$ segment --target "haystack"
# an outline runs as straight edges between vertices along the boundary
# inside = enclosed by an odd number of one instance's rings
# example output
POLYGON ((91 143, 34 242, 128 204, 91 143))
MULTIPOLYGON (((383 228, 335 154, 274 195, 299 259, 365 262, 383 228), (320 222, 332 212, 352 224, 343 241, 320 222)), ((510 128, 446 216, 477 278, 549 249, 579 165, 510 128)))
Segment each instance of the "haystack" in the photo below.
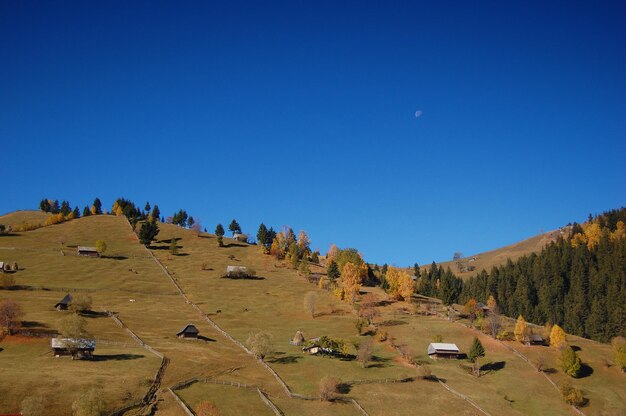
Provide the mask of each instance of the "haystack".
POLYGON ((305 339, 302 332, 298 330, 292 340, 291 343, 296 346, 301 346, 305 341, 305 339))

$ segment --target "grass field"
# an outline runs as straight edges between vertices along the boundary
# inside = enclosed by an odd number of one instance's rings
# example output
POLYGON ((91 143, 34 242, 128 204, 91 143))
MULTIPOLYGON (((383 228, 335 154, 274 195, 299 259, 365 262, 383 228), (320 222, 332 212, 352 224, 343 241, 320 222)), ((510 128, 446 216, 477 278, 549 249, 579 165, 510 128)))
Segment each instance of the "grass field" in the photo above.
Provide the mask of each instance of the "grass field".
MULTIPOLYGON (((183 415, 182 410, 165 388, 194 377, 205 377, 255 386, 268 393, 272 401, 285 415, 359 415, 353 404, 289 398, 271 374, 243 350, 219 333, 180 295, 172 282, 145 248, 139 244, 124 217, 93 216, 0 238, 0 261, 19 262, 21 269, 13 275, 21 290, 0 290, 0 299, 16 299, 24 310, 24 329, 55 331, 59 317, 71 312, 57 312, 52 306, 67 293, 87 292, 93 299, 94 311, 112 311, 147 344, 171 359, 158 393, 157 415, 183 415), (106 258, 85 258, 76 256, 76 245, 93 245, 98 238, 107 241, 106 258), (180 340, 174 335, 189 322, 197 326, 205 340, 180 340)), ((218 248, 214 236, 199 235, 172 225, 160 224, 161 231, 150 249, 200 310, 243 344, 251 332, 265 331, 273 337, 274 352, 265 359, 295 393, 317 397, 320 379, 333 375, 344 381, 370 381, 347 386, 342 396, 356 399, 371 415, 454 414, 478 414, 476 409, 435 382, 418 379, 403 383, 370 383, 374 381, 415 377, 417 373, 388 342, 374 342, 374 358, 365 369, 355 360, 310 356, 288 342, 299 329, 307 339, 324 335, 345 340, 354 355, 354 345, 367 338, 356 334, 356 315, 350 306, 310 283, 282 263, 260 253, 259 248, 225 239, 226 247, 218 248), (235 280, 222 278, 228 265, 253 266, 259 279, 235 280), (306 312, 302 300, 309 291, 317 296, 315 319, 306 312), (179 256, 168 253, 170 238, 178 238, 179 256)), ((32 392, 50 397, 48 410, 61 416, 71 414, 71 403, 80 392, 95 385, 102 390, 110 411, 143 396, 162 360, 137 344, 107 316, 87 318, 88 329, 99 341, 95 354, 103 358, 85 362, 51 357, 48 338, 8 337, 0 342, 0 372, 14 383, 0 383, 0 413, 16 412, 22 399, 32 392)), ((487 354, 483 364, 492 364, 493 370, 476 380, 459 366, 459 361, 429 361, 425 350, 436 334, 467 352, 476 332, 442 318, 407 314, 408 304, 395 302, 379 307, 378 328, 393 336, 394 342, 428 363, 434 373, 450 387, 467 396, 491 414, 561 415, 573 413, 543 376, 501 344, 481 335, 487 354)), ((583 388, 590 402, 583 410, 590 415, 623 414, 626 401, 622 372, 603 364, 612 361, 609 346, 571 337, 571 342, 580 347, 581 358, 593 368, 593 373, 572 383, 583 388)), ((208 383, 196 383, 176 391, 192 408, 205 399, 214 402, 224 414, 272 414, 255 390, 208 383)), ((541 354, 556 362, 556 355, 550 348, 514 346, 532 359, 541 354)), ((557 382, 564 378, 560 370, 550 376, 557 382)), ((367 288, 382 297, 386 296, 379 288, 367 288)), ((313 267, 313 272, 323 272, 323 268, 313 267)))

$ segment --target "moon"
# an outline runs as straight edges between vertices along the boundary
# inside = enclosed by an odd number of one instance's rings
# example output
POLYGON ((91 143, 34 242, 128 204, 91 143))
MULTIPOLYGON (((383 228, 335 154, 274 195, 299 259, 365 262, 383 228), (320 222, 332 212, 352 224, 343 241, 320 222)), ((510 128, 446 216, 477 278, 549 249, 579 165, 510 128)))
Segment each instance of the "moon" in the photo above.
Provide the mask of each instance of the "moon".
POLYGON ((417 118, 421 117, 422 113, 422 110, 417 110, 415 113, 415 118, 417 118))

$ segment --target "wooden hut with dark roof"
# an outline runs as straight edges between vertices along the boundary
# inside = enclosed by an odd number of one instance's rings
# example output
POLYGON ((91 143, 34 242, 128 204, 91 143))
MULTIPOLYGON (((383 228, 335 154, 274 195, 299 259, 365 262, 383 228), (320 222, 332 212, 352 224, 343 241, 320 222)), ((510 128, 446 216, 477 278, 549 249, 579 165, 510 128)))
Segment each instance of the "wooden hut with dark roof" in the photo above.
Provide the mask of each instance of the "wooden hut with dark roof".
POLYGON ((70 305, 72 301, 72 297, 70 294, 66 294, 66 296, 57 303, 55 304, 54 308, 58 310, 59 311, 67 310, 70 305))
POLYGON ((199 334, 199 330, 192 324, 187 324, 183 329, 176 334, 179 339, 197 339, 199 334))
POLYGON ((79 256, 94 257, 100 257, 100 254, 95 247, 79 246, 77 248, 77 253, 79 256))

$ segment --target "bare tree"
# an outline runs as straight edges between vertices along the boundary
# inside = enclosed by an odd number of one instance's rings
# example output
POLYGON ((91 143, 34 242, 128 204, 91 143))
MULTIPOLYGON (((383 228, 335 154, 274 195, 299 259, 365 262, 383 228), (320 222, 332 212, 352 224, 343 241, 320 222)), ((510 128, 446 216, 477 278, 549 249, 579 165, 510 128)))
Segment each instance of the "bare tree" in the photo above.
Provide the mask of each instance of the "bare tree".
POLYGON ((88 295, 79 293, 74 295, 72 301, 70 305, 70 309, 76 313, 84 312, 90 310, 92 306, 92 298, 88 295))
POLYGON ((0 301, 0 328, 4 328, 10 336, 22 325, 20 321, 23 315, 22 309, 19 304, 15 300, 8 299, 0 301))
POLYGON ((331 401, 335 399, 338 392, 338 388, 341 381, 337 378, 328 376, 321 379, 320 384, 320 400, 325 401, 331 401))
POLYGON ((317 296, 315 292, 309 291, 311 292, 307 292, 304 298, 304 308, 306 312, 310 314, 311 318, 315 318, 315 309, 317 296))
POLYGON ((246 343, 247 345, 255 356, 256 357, 262 360, 273 351, 273 343, 271 335, 265 332, 259 332, 255 334, 251 333, 248 338, 246 343))
POLYGON ((496 337, 501 327, 502 321, 498 305, 494 305, 490 310, 487 319, 487 325, 491 334, 493 338, 497 338, 496 337))
POLYGON ((357 355, 357 359, 361 364, 364 369, 372 357, 373 344, 371 339, 367 339, 361 343, 358 348, 357 355))

